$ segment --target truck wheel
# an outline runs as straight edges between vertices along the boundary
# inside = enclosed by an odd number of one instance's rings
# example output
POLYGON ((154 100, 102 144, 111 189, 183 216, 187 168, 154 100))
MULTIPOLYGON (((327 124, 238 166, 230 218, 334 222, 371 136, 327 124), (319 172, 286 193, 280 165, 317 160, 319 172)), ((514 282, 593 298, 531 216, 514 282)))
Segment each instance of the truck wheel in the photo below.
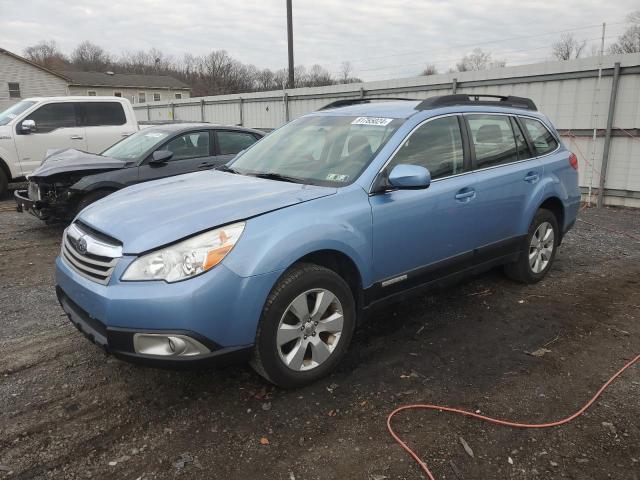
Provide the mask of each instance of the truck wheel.
POLYGON ((257 332, 253 358, 251 364, 260 376, 283 388, 295 388, 314 382, 332 371, 344 355, 352 338, 356 323, 355 302, 351 290, 345 281, 333 271, 314 264, 300 264, 285 273, 271 292, 264 306, 257 332))
POLYGON ((97 190, 87 194, 81 198, 76 207, 75 214, 76 215, 78 214, 85 208, 96 201, 101 199, 109 195, 115 191, 113 190, 97 190))
POLYGON ((6 175, 2 169, 0 169, 0 199, 4 198, 7 194, 8 192, 8 179, 6 175))
POLYGON ((551 211, 544 209, 539 209, 530 225, 524 246, 517 261, 505 266, 505 273, 512 279, 522 283, 535 283, 543 279, 550 269, 555 257, 560 237, 557 219, 551 211))

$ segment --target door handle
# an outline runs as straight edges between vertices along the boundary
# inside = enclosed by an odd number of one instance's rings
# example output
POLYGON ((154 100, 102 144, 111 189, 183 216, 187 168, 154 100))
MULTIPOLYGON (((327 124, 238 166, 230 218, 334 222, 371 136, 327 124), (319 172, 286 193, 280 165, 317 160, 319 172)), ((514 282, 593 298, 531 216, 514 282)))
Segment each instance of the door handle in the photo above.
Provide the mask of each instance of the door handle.
POLYGON ((467 202, 475 198, 476 194, 475 190, 471 189, 464 189, 460 191, 455 195, 456 200, 463 202, 467 202))
POLYGON ((75 140, 82 140, 83 138, 83 136, 77 135, 74 135, 70 136, 70 139, 75 140))
POLYGON ((127 137, 131 135, 132 135, 133 132, 124 132, 120 135, 123 137, 127 137))
POLYGON ((539 175, 535 172, 530 172, 524 177, 524 181, 531 183, 535 183, 538 181, 539 177, 539 175))
POLYGON ((197 167, 200 169, 211 168, 215 166, 215 164, 213 163, 203 162, 197 167))

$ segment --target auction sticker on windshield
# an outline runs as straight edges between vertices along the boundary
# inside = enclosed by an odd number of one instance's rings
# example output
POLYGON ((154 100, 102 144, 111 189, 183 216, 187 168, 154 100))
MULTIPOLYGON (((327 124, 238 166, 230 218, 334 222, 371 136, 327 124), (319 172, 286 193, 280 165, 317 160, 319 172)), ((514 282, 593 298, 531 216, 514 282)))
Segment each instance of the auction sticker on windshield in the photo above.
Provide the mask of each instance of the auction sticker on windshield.
POLYGON ((353 125, 364 125, 381 126, 385 126, 394 120, 392 118, 370 117, 359 117, 350 123, 353 125))

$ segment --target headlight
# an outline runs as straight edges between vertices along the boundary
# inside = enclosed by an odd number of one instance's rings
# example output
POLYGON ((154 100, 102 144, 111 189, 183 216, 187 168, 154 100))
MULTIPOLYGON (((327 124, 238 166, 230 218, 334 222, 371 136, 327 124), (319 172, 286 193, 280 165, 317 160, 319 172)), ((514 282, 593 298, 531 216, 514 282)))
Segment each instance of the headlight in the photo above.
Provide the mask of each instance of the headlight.
POLYGON ((200 234, 191 238, 142 256, 129 265, 122 278, 123 281, 164 280, 170 283, 186 279, 200 274, 212 268, 222 261, 235 245, 244 229, 245 223, 240 222, 200 234))

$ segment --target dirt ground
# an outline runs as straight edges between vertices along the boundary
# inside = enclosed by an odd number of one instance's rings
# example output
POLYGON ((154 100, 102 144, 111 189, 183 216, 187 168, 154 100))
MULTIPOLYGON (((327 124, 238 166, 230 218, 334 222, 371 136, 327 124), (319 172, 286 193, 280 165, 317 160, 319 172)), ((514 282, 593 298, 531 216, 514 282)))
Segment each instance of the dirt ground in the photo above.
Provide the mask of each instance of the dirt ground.
MULTIPOLYGON (((0 478, 213 479, 422 479, 419 469, 386 433, 386 414, 399 405, 418 402, 444 403, 521 421, 537 422, 561 418, 579 408, 612 373, 640 352, 640 242, 582 222, 566 237, 548 279, 532 287, 512 283, 496 270, 447 289, 378 311, 358 332, 345 363, 331 377, 299 391, 283 391, 266 384, 245 365, 216 370, 170 371, 133 366, 106 356, 72 327, 55 300, 53 261, 58 252, 62 228, 48 227, 29 215, 11 212, 9 201, 0 203, 0 478)), ((545 430, 515 430, 434 412, 405 412, 396 419, 396 430, 429 462, 439 479, 640 479, 640 366, 635 366, 616 382, 587 414, 567 426, 545 430), (465 452, 460 437, 473 449, 474 457, 465 452)), ((640 235, 640 211, 617 209, 589 209, 580 218, 598 225, 640 235)))

